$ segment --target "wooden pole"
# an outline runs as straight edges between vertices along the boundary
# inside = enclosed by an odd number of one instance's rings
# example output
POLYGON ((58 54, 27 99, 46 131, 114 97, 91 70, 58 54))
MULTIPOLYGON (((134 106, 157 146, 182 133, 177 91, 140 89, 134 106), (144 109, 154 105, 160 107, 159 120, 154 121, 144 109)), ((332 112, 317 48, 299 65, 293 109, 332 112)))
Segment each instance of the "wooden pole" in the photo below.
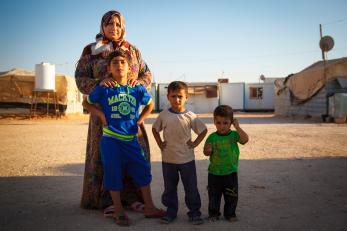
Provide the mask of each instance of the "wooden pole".
MULTIPOLYGON (((326 61, 325 52, 323 48, 321 48, 322 52, 323 63, 324 67, 323 71, 324 79, 324 85, 326 92, 326 114, 322 116, 326 117, 329 116, 329 99, 327 93, 327 88, 328 90, 327 84, 327 80, 326 65, 326 61)), ((322 26, 323 25, 319 24, 320 30, 320 38, 322 39, 323 35, 322 37, 322 26)), ((325 118, 322 120, 325 121, 325 118)))
MULTIPOLYGON (((320 38, 321 40, 323 36, 322 35, 322 26, 323 25, 319 24, 320 32, 320 38)), ((321 49, 322 51, 322 58, 325 62, 325 55, 323 49, 321 49)))

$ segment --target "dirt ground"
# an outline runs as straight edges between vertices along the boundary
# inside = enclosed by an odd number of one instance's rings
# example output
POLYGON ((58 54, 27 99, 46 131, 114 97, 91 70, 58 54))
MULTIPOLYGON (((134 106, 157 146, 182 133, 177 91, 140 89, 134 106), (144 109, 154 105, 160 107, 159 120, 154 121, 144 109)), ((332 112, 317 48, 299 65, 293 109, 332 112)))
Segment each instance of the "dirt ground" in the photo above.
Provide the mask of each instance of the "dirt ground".
MULTIPOLYGON (((132 220, 132 226, 127 230, 283 230, 347 230, 347 124, 323 123, 309 119, 275 117, 272 113, 236 113, 241 125, 250 137, 249 143, 240 147, 239 186, 239 202, 237 212, 239 222, 229 223, 223 220, 213 223, 206 222, 198 227, 188 223, 182 185, 179 186, 180 209, 177 221, 169 225, 160 225, 158 220, 146 219, 139 213, 128 211, 128 215, 132 220)), ((88 116, 70 116, 69 118, 49 119, 0 118, 0 231, 36 230, 122 230, 110 219, 103 218, 101 211, 83 210, 79 206, 82 183, 86 140, 88 124, 88 116)), ((153 136, 149 133, 152 157, 152 171, 153 177, 152 190, 155 203, 162 208, 160 197, 163 190, 163 181, 161 171, 161 158, 159 149, 156 145, 153 136)), ((202 144, 196 150, 196 158, 199 188, 202 200, 202 213, 206 218, 208 201, 206 188, 208 159, 202 155, 202 144)), ((209 132, 214 131, 211 114, 199 115, 207 125, 209 132)), ((153 114, 146 121, 146 129, 150 133, 152 124, 157 115, 153 114)))

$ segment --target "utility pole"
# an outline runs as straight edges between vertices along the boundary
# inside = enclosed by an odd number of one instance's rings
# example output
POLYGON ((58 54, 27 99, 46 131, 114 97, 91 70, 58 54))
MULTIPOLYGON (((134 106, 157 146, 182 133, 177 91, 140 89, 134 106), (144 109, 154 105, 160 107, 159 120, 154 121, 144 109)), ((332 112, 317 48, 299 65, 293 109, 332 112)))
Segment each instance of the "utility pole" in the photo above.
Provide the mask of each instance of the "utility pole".
MULTIPOLYGON (((325 52, 323 48, 321 48, 322 52, 322 56, 324 68, 323 70, 324 80, 324 86, 326 93, 326 98, 325 96, 326 102, 326 112, 325 116, 329 116, 329 99, 327 93, 327 76, 326 65, 325 52)), ((323 25, 319 24, 320 30, 320 41, 321 41, 323 36, 322 35, 322 26, 323 25)), ((326 120, 324 119, 323 119, 324 121, 326 120)))
MULTIPOLYGON (((319 24, 320 32, 320 38, 321 40, 323 36, 322 35, 322 26, 323 25, 319 24)), ((323 49, 322 50, 322 58, 325 62, 325 55, 323 49)))

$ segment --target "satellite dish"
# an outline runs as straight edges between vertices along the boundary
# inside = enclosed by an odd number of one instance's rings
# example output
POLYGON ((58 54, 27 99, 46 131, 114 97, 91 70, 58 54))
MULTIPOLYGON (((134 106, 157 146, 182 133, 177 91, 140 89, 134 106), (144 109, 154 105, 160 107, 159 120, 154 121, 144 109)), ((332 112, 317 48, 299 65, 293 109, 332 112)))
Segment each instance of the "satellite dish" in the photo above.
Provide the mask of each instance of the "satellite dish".
POLYGON ((265 81, 265 77, 262 73, 260 76, 260 80, 265 81))
POLYGON ((322 37, 319 43, 319 45, 321 49, 323 52, 327 52, 331 50, 334 46, 334 41, 332 37, 330 36, 326 36, 322 37))

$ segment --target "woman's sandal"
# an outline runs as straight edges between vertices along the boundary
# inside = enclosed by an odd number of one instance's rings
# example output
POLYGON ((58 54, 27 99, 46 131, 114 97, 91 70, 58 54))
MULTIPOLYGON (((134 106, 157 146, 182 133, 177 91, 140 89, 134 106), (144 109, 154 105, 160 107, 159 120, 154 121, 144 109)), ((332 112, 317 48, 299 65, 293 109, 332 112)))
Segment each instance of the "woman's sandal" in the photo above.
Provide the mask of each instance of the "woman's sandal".
POLYGON ((165 211, 161 209, 157 209, 157 211, 151 214, 145 214, 145 218, 161 218, 165 216, 166 214, 166 212, 165 211))
POLYGON ((103 211, 104 217, 108 218, 106 217, 111 217, 112 219, 114 212, 114 206, 112 205, 104 209, 104 213, 103 211))
POLYGON ((143 213, 144 211, 144 204, 138 201, 137 201, 133 203, 132 203, 130 207, 131 207, 133 211, 143 213))
MULTIPOLYGON (((140 202, 137 201, 133 203, 132 204, 130 207, 133 211, 137 212, 144 213, 144 204, 140 202)), ((107 218, 111 217, 112 219, 114 212, 114 206, 112 205, 104 209, 103 214, 105 215, 103 216, 107 218)))
POLYGON ((113 218, 116 224, 120 226, 130 226, 130 221, 128 217, 124 212, 123 214, 118 216, 114 216, 113 218))

